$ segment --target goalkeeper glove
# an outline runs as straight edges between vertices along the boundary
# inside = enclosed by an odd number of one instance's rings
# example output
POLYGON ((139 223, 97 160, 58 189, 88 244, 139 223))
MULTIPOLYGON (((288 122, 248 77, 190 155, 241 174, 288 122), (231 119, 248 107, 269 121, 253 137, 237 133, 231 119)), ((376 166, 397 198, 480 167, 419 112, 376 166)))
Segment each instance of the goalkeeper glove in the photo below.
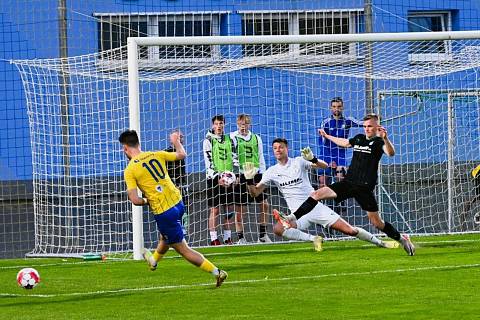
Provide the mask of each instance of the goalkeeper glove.
POLYGON ((316 163, 318 162, 318 159, 314 156, 312 151, 311 151, 310 147, 306 147, 302 149, 301 148, 301 153, 303 158, 306 160, 311 162, 315 164, 316 163))
POLYGON ((247 184, 252 185, 254 185, 254 181, 253 180, 257 172, 258 168, 256 168, 254 163, 248 162, 246 162, 243 166, 243 172, 247 182, 247 184))

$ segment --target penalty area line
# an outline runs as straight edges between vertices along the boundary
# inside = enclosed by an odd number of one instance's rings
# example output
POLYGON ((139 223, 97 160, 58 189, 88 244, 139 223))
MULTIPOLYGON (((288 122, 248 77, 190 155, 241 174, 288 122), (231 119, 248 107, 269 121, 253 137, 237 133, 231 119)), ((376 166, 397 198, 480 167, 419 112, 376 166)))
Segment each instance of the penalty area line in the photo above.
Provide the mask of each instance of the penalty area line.
MULTIPOLYGON (((463 265, 429 266, 428 267, 408 268, 385 270, 380 270, 360 272, 346 272, 325 274, 305 276, 292 277, 270 278, 266 277, 261 279, 253 279, 226 281, 223 285, 249 284, 253 283, 276 282, 280 282, 302 280, 310 280, 326 278, 361 276, 365 276, 379 274, 386 274, 427 271, 436 270, 449 270, 467 268, 476 268, 480 267, 480 264, 465 264, 463 265)), ((213 282, 206 283, 188 284, 159 286, 138 288, 128 288, 113 290, 103 290, 87 292, 81 292, 57 294, 26 294, 0 293, 0 297, 23 297, 52 298, 56 298, 78 296, 90 296, 107 294, 112 295, 130 292, 141 292, 159 290, 184 289, 188 288, 211 287, 215 286, 213 282)))

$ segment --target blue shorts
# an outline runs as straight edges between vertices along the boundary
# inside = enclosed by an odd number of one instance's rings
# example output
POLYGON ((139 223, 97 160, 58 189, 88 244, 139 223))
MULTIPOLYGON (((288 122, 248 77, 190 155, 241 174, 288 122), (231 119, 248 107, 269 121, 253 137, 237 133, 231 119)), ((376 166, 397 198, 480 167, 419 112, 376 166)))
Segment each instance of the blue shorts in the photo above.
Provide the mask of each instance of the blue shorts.
POLYGON ((183 229, 181 223, 182 217, 185 211, 185 207, 182 201, 181 201, 173 207, 164 212, 160 214, 155 214, 154 217, 157 223, 157 227, 163 238, 167 244, 172 244, 181 242, 184 238, 184 234, 183 229))

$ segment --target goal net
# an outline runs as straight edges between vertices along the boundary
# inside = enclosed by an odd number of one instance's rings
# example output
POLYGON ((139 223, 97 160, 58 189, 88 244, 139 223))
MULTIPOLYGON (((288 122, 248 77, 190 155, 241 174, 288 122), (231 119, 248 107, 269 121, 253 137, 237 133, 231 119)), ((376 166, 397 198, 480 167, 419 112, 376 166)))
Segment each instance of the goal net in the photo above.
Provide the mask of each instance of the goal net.
MULTIPOLYGON (((317 131, 331 121, 331 99, 342 97, 345 119, 362 119, 367 112, 378 112, 396 149, 396 156, 382 158, 377 196, 383 218, 401 231, 419 235, 479 231, 474 217, 480 206, 476 201, 480 189, 470 173, 480 162, 479 116, 480 82, 480 33, 418 33, 414 42, 409 34, 384 34, 329 36, 222 37, 181 38, 171 39, 153 38, 131 39, 130 56, 126 47, 94 54, 63 59, 13 60, 20 71, 26 95, 32 146, 35 223, 35 255, 72 255, 90 252, 132 252, 134 238, 142 247, 156 247, 158 235, 154 220, 146 208, 133 210, 127 199, 123 174, 127 161, 118 142, 118 136, 124 129, 135 128, 140 132, 142 150, 161 150, 169 147, 168 137, 171 130, 182 130, 188 155, 184 175, 178 177, 187 207, 184 223, 187 241, 193 246, 210 245, 208 197, 212 195, 206 192, 206 171, 202 146, 214 115, 225 115, 225 133, 237 130, 236 119, 239 114, 249 114, 252 118, 251 130, 262 138, 267 167, 276 163, 271 148, 273 138, 282 137, 289 141, 290 157, 299 156, 301 147, 310 146, 319 158, 326 157, 326 148, 317 131), (140 236, 133 236, 132 217, 140 221, 140 236)), ((325 202, 351 223, 377 233, 356 203, 349 200, 341 204, 325 202)), ((243 223, 245 237, 248 243, 258 242, 261 215, 259 204, 250 204, 244 210, 243 223)), ((339 180, 340 170, 328 170, 310 174, 314 185, 339 180)), ((273 186, 267 190, 269 207, 287 211, 284 200, 273 186)), ((216 222, 221 241, 225 230, 230 228, 236 241, 235 226, 226 224, 225 216, 233 210, 221 207, 221 213, 216 222)), ((353 136, 364 131, 355 122, 332 129, 353 136)), ((330 239, 342 236, 312 225, 308 232, 322 233, 330 239)), ((272 234, 272 216, 267 214, 267 233, 274 242, 283 241, 272 234)), ((341 150, 339 163, 348 166, 351 156, 350 150, 341 150)))

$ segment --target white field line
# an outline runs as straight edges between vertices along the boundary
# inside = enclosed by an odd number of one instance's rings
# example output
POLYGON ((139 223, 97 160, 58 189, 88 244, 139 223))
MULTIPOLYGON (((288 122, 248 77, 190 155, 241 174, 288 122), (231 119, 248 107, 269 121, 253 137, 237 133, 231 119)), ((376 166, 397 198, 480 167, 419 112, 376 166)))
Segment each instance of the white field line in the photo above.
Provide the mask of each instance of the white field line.
MULTIPOLYGON (((65 259, 65 262, 61 262, 37 264, 31 263, 40 260, 48 260, 53 258, 35 258, 31 259, 25 259, 26 264, 11 266, 0 266, 0 270, 13 269, 19 269, 27 267, 32 267, 36 268, 39 267, 60 266, 105 263, 116 263, 120 262, 133 261, 132 259, 118 259, 120 258, 108 259, 105 261, 76 261, 72 262, 65 259)), ((230 256, 250 254, 261 253, 274 253, 291 252, 312 251, 312 248, 308 247, 304 247, 300 248, 265 249, 257 250, 225 252, 202 253, 205 257, 218 256, 230 256)), ((458 243, 465 243, 480 242, 480 239, 470 239, 468 240, 451 240, 429 241, 415 241, 414 244, 420 247, 423 244, 458 243)), ((347 245, 328 245, 326 249, 344 248, 375 247, 374 245, 367 243, 359 246, 347 245)), ((181 256, 167 256, 162 259, 176 259, 181 258, 181 256)), ((380 250, 387 250, 389 249, 376 248, 380 250)), ((228 245, 222 248, 229 248, 228 245)), ((297 244, 302 242, 293 242, 297 244)), ((67 259, 73 259, 72 257, 67 259)))
MULTIPOLYGON (((437 270, 448 270, 464 268, 476 268, 480 267, 480 264, 465 264, 463 265, 457 265, 435 266, 386 270, 379 270, 364 272, 356 272, 336 273, 316 275, 292 277, 272 278, 253 279, 243 280, 226 281, 223 285, 232 285, 250 283, 280 282, 300 280, 310 280, 334 277, 342 277, 365 276, 378 274, 414 272, 437 270)), ((178 289, 193 288, 209 286, 213 287, 215 283, 211 282, 209 283, 188 284, 180 285, 170 285, 149 287, 137 288, 127 288, 115 290, 105 290, 86 292, 81 292, 58 294, 22 294, 0 293, 0 297, 24 297, 53 298, 79 296, 89 296, 106 294, 111 295, 128 292, 136 292, 160 290, 178 289)))

